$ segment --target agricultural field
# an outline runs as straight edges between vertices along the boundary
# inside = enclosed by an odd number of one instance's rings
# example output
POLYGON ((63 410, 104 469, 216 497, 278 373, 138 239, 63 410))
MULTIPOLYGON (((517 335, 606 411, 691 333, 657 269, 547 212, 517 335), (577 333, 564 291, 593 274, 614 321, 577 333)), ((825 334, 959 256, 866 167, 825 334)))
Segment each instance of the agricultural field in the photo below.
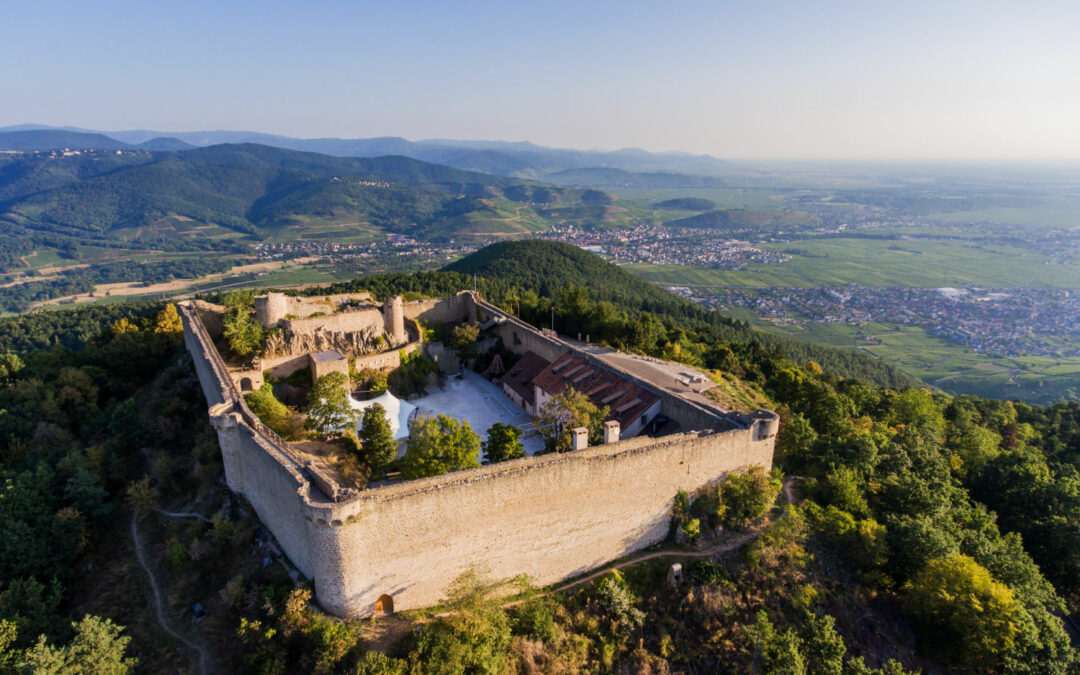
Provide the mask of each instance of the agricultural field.
POLYGON ((751 263, 743 270, 702 269, 676 265, 631 265, 630 270, 643 279, 665 285, 726 286, 841 286, 851 284, 866 286, 963 287, 1016 287, 1047 286, 1065 288, 1080 288, 1080 260, 1067 263, 1052 262, 1043 253, 1000 245, 940 240, 910 239, 896 241, 856 238, 817 238, 761 246, 790 254, 791 260, 780 265, 751 263))
POLYGON ((749 312, 742 311, 737 316, 769 332, 806 341, 856 349, 866 352, 932 385, 953 393, 962 393, 994 398, 1018 399, 1043 403, 1066 399, 1080 399, 1080 357, 995 357, 979 353, 970 347, 928 334, 921 328, 882 323, 845 324, 841 323, 800 323, 796 325, 779 325, 752 317, 749 312))

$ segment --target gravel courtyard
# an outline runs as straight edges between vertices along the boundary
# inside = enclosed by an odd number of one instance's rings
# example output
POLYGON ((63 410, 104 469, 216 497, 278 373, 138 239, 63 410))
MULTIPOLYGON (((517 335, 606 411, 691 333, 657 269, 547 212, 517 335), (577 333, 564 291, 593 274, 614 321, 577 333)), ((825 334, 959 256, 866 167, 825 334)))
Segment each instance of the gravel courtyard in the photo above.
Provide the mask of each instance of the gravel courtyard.
MULTIPOLYGON (((463 380, 453 376, 448 376, 445 387, 429 389, 427 395, 410 402, 418 407, 420 413, 429 415, 446 414, 459 419, 467 420, 474 431, 485 439, 488 429, 497 422, 512 424, 524 432, 526 427, 531 425, 532 419, 506 397, 499 388, 475 372, 465 369, 463 380)), ((543 448, 543 441, 537 436, 522 438, 526 453, 531 455, 543 448)))

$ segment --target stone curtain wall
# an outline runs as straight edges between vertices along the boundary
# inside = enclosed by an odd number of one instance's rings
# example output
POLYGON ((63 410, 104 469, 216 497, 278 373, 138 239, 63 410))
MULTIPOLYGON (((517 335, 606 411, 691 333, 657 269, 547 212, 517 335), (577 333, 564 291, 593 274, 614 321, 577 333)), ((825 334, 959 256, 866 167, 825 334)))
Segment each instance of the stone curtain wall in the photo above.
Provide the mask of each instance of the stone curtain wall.
POLYGON ((637 438, 575 452, 534 457, 361 492, 355 500, 335 505, 337 535, 331 538, 340 548, 331 554, 339 560, 343 573, 328 584, 315 581, 320 603, 331 612, 345 616, 369 616, 379 595, 390 594, 397 610, 437 604, 453 578, 476 564, 498 579, 527 574, 542 586, 572 577, 662 540, 667 535, 673 498, 679 489, 693 490, 720 481, 729 471, 753 465, 771 466, 774 439, 752 442, 750 429, 683 434, 659 439, 637 438))
MULTIPOLYGON (((573 576, 664 539, 674 496, 678 489, 692 491, 721 480, 730 471, 754 465, 771 466, 775 436, 769 420, 740 419, 737 430, 689 432, 657 439, 639 437, 571 453, 530 457, 454 473, 359 491, 344 489, 300 463, 247 409, 193 309, 181 304, 186 342, 211 408, 211 419, 217 429, 229 487, 246 498, 298 568, 314 582, 317 601, 328 611, 341 616, 369 616, 379 595, 391 594, 396 610, 427 606, 441 601, 450 582, 469 566, 480 565, 496 578, 527 574, 543 585, 573 576)), ((471 294, 460 294, 442 306, 430 305, 410 315, 413 303, 406 303, 406 317, 462 318, 466 310, 482 310, 471 294)), ((544 337, 554 347, 562 342, 544 337)))

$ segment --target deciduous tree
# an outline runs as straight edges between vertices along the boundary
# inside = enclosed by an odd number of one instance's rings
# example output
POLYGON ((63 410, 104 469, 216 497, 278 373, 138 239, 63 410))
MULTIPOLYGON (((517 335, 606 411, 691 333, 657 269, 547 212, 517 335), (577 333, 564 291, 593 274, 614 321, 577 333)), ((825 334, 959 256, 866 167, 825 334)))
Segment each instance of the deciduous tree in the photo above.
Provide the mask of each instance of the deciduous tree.
POLYGON ((459 420, 441 413, 438 417, 422 416, 413 423, 406 445, 406 455, 401 461, 402 476, 410 479, 437 475, 448 472, 479 466, 480 438, 472 429, 467 421, 459 420))
POLYGON ((548 449, 559 452, 565 452, 572 449, 572 429, 580 427, 589 428, 589 444, 598 444, 602 440, 603 422, 609 415, 609 407, 598 408, 587 396, 571 387, 567 389, 553 397, 541 409, 537 422, 539 433, 546 439, 548 449))
POLYGON ((352 419, 352 413, 348 403, 347 385, 349 380, 347 376, 339 372, 333 372, 319 378, 309 394, 307 412, 307 428, 324 433, 343 426, 352 419))
POLYGON ((484 464, 490 464, 507 460, 520 458, 526 456, 520 432, 514 425, 497 422, 488 429, 487 439, 483 442, 484 464))

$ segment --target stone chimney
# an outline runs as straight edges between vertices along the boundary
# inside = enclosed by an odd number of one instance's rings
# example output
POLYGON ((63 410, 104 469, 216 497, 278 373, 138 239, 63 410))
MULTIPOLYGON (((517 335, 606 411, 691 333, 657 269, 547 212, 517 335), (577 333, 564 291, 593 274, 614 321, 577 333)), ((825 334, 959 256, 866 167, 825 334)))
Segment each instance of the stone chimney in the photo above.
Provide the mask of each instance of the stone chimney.
POLYGON ((616 420, 607 420, 604 425, 604 444, 608 444, 617 443, 620 439, 621 428, 620 423, 616 420))
POLYGON ((576 451, 584 449, 588 447, 588 440, 589 432, 586 427, 577 427, 572 430, 572 449, 576 451))

